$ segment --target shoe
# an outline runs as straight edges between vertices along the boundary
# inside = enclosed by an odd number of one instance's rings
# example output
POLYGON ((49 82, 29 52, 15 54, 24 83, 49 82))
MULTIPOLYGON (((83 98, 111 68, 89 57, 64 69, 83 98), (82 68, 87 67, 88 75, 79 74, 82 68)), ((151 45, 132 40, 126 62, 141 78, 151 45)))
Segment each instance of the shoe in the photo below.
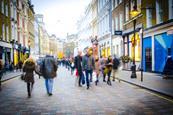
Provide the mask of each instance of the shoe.
POLYGON ((116 79, 111 80, 114 82, 115 80, 116 79))
POLYGON ((49 92, 49 96, 52 96, 54 94, 50 93, 49 92))
POLYGON ((87 91, 89 88, 89 86, 87 86, 87 91))
POLYGON ((95 81, 95 85, 97 86, 97 81, 95 81))
POLYGON ((103 82, 106 82, 106 80, 103 80, 103 82))
POLYGON ((28 98, 31 98, 31 94, 28 94, 28 98))

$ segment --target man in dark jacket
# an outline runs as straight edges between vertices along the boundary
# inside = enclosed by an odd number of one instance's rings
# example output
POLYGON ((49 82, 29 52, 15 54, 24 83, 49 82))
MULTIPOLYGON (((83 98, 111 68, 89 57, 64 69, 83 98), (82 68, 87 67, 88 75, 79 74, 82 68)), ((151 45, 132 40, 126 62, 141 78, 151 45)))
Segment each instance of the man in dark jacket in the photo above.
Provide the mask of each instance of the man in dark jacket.
POLYGON ((118 69, 118 67, 120 63, 116 56, 117 55, 114 55, 113 64, 112 71, 113 77, 113 81, 115 81, 115 75, 118 69))
POLYGON ((93 71, 95 68, 95 63, 94 59, 92 55, 92 50, 91 52, 88 48, 87 53, 83 58, 82 65, 83 63, 83 69, 85 72, 87 85, 87 89, 89 89, 90 83, 91 81, 92 83, 92 75, 93 71), (90 82, 89 79, 89 74, 90 76, 90 82))
POLYGON ((75 63, 74 61, 75 67, 77 70, 79 75, 79 79, 78 84, 80 88, 82 86, 81 83, 83 75, 82 77, 83 73, 82 72, 82 55, 81 57, 82 52, 80 51, 78 51, 78 54, 75 58, 75 63))
POLYGON ((53 80, 56 76, 57 66, 57 62, 54 58, 53 56, 46 55, 46 56, 43 60, 42 66, 44 67, 42 67, 43 71, 42 69, 43 75, 43 76, 45 79, 45 83, 47 92, 50 97, 52 95, 53 85, 53 80))

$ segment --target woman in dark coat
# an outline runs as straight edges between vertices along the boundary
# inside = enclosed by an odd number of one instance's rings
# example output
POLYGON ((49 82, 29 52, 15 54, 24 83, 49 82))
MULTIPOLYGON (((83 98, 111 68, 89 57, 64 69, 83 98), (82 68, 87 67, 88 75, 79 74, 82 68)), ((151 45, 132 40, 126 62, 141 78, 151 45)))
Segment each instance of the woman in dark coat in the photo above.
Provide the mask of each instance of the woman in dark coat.
POLYGON ((24 80, 27 84, 28 97, 30 98, 31 97, 31 93, 34 83, 34 77, 35 63, 33 59, 29 58, 25 61, 25 62, 23 66, 23 72, 25 72, 25 75, 24 80))

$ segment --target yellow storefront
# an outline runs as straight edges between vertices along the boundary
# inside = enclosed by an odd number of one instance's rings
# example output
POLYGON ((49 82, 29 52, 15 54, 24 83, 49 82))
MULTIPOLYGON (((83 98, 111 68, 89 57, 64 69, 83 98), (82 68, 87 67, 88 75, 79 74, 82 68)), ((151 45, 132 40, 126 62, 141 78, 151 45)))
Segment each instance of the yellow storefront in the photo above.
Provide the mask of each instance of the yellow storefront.
POLYGON ((130 56, 133 60, 134 54, 135 52, 135 61, 140 61, 141 59, 141 46, 140 37, 138 33, 136 33, 135 36, 135 42, 134 39, 134 34, 130 35, 129 37, 131 41, 130 46, 130 56), (135 47, 135 51, 134 53, 134 49, 135 47))

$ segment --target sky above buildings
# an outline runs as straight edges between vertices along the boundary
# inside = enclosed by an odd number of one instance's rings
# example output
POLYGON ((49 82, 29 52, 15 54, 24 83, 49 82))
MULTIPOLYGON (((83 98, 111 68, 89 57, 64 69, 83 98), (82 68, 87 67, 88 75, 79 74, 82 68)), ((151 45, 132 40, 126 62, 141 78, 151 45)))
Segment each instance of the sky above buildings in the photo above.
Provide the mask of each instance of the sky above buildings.
POLYGON ((34 9, 36 14, 43 14, 44 16, 44 20, 46 27, 47 30, 49 34, 55 34, 57 37, 64 38, 66 37, 67 33, 70 34, 76 33, 77 31, 76 25, 77 21, 78 20, 79 20, 82 14, 83 12, 84 14, 85 9, 91 0, 32 0, 32 2, 34 5, 34 9))

